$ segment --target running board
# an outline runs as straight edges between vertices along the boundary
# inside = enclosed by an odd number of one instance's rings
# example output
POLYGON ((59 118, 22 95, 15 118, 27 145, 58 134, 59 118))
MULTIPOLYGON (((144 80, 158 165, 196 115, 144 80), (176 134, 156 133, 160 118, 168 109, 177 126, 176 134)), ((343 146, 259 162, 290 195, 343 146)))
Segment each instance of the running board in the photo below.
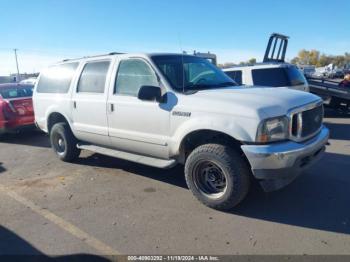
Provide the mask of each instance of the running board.
POLYGON ((80 149, 86 150, 105 155, 137 163, 164 169, 169 168, 170 168, 176 165, 176 161, 174 159, 170 160, 167 160, 149 157, 125 152, 107 148, 89 144, 86 144, 78 143, 77 146, 80 149))

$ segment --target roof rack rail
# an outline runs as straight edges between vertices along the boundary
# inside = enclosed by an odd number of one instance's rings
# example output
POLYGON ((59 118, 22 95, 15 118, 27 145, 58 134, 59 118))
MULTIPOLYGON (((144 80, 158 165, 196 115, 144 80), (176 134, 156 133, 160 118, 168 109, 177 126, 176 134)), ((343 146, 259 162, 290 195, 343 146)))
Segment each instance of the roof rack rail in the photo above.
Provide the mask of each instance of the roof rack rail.
POLYGON ((265 53, 263 61, 264 63, 269 62, 277 62, 281 63, 285 62, 285 58, 288 42, 289 37, 282 34, 277 33, 273 33, 270 37, 268 43, 265 53), (276 52, 276 48, 278 45, 278 52, 276 52), (271 48, 273 44, 273 48, 271 50, 271 48))
POLYGON ((115 55, 120 54, 124 54, 126 53, 118 52, 112 52, 108 54, 111 55, 115 55))
POLYGON ((124 54, 126 53, 116 52, 109 52, 111 53, 103 54, 96 55, 90 56, 84 56, 79 58, 71 59, 63 59, 62 62, 66 62, 71 60, 82 59, 87 58, 91 58, 103 56, 113 55, 124 54))

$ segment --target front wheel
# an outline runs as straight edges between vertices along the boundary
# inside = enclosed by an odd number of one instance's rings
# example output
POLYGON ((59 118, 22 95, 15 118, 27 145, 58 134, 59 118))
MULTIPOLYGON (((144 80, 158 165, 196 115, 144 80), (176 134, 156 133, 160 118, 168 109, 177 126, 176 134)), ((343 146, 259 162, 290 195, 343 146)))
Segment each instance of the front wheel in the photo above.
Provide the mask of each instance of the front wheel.
POLYGON ((241 155, 231 148, 230 147, 218 144, 206 144, 198 147, 190 154, 185 163, 185 171, 186 181, 188 186, 197 199, 207 206, 220 210, 227 210, 231 209, 240 203, 246 196, 249 190, 250 184, 250 169, 248 165, 244 160, 241 155))
POLYGON ((50 134, 50 140, 52 149, 61 160, 66 162, 70 162, 77 158, 78 157, 80 153, 80 149, 77 148, 77 141, 72 132, 67 124, 68 123, 61 122, 63 123, 56 123, 52 128, 50 134))

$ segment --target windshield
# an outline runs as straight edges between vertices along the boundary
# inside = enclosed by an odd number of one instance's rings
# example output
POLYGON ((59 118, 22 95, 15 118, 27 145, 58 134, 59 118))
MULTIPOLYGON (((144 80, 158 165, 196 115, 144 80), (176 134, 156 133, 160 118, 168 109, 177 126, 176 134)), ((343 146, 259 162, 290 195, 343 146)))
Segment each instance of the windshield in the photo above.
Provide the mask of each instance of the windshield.
POLYGON ((175 90, 182 91, 214 88, 231 86, 238 85, 218 68, 205 59, 198 57, 183 55, 156 55, 151 58, 175 90))
POLYGON ((6 88, 0 89, 0 96, 5 99, 17 98, 26 97, 32 97, 33 91, 33 87, 29 86, 31 87, 26 86, 28 87, 20 87, 6 88))

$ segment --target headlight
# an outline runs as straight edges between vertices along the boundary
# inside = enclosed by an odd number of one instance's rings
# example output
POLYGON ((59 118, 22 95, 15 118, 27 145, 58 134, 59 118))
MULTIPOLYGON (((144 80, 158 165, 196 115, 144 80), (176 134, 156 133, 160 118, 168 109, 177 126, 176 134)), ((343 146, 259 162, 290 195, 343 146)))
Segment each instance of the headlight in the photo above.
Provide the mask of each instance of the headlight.
POLYGON ((257 142, 264 143, 268 142, 284 140, 288 138, 289 136, 289 121, 287 117, 285 116, 281 116, 283 117, 278 117, 265 120, 260 124, 258 129, 257 136, 257 142))

